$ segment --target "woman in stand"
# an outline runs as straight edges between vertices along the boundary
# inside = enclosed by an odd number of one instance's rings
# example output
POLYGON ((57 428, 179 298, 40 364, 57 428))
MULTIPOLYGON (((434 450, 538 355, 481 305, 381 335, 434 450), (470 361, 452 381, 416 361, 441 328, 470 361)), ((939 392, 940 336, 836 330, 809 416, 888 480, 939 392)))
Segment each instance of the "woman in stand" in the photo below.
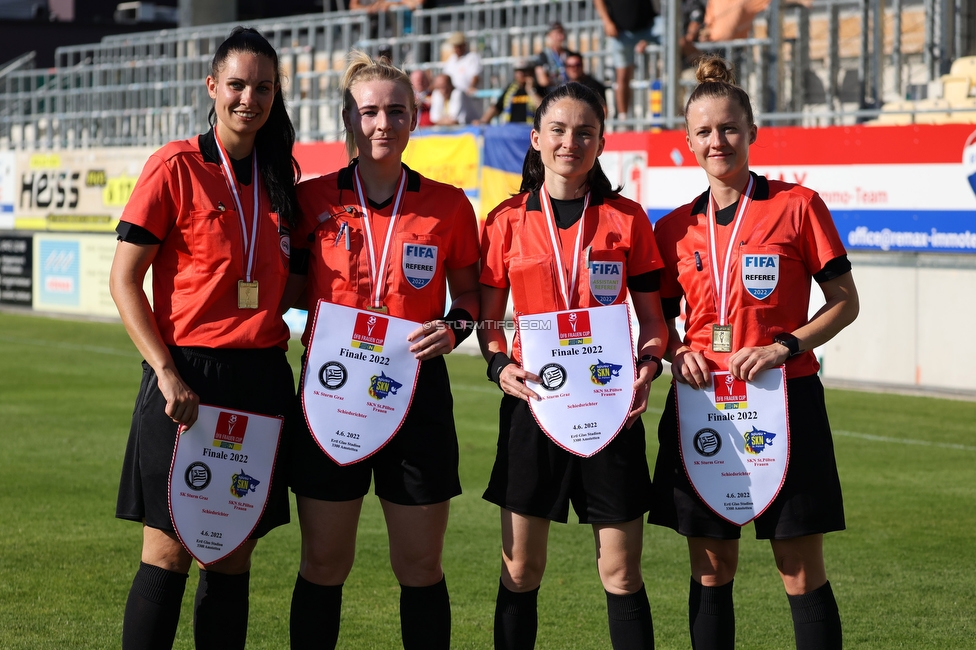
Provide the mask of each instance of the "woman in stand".
MULTIPOLYGON (((816 193, 804 187, 761 177, 749 171, 749 148, 758 135, 748 95, 735 84, 729 63, 712 55, 697 64, 698 82, 685 108, 688 145, 708 178, 708 191, 660 220, 654 232, 666 265, 660 293, 670 328, 668 351, 675 380, 701 390, 710 384, 710 373, 727 369, 737 380, 752 381, 759 372, 785 364, 790 440, 789 467, 779 495, 755 522, 757 538, 768 539, 792 609, 797 649, 841 648, 841 622, 824 566, 823 535, 845 527, 842 497, 814 349, 830 340, 857 317, 858 299, 848 259, 827 207, 816 193), (773 291, 749 291, 741 267, 747 257, 758 255, 779 262, 762 276, 777 275, 773 291), (827 302, 813 317, 808 318, 811 279, 816 280, 827 302), (679 338, 674 326, 682 296, 687 301, 684 339, 679 338), (723 317, 713 278, 726 288, 727 310, 723 317)), ((671 389, 659 430, 660 449, 654 476, 655 499, 650 522, 670 527, 688 538, 692 574, 689 609, 692 644, 697 650, 734 647, 735 628, 732 589, 737 566, 740 528, 719 517, 700 500, 686 477, 679 454, 675 388, 671 389)))
MULTIPOLYGON (((479 305, 477 220, 462 190, 427 179, 402 164, 402 156, 417 121, 416 95, 406 74, 385 61, 374 61, 361 52, 353 52, 342 82, 344 120, 351 163, 340 171, 305 182, 298 189, 303 219, 297 230, 295 255, 309 258, 305 275, 295 274, 295 293, 304 285, 310 308, 319 300, 360 309, 377 309, 395 317, 425 323, 407 338, 421 366, 412 402, 404 423, 388 444, 364 460, 341 467, 321 450, 305 425, 296 432, 290 466, 291 486, 297 497, 302 533, 302 557, 292 601, 291 647, 335 647, 338 635, 343 584, 352 567, 360 512, 372 478, 387 522, 392 570, 401 586, 400 605, 402 642, 406 649, 446 650, 450 645, 451 611, 441 557, 451 498, 459 494, 458 451, 450 386, 444 358, 472 331, 479 305), (408 245, 426 247, 433 268, 428 282, 411 282, 406 273, 408 245), (448 285, 454 302, 444 315, 448 285)), ((311 315, 302 341, 308 345, 313 323, 311 315)))
POLYGON ((571 501, 581 523, 591 524, 597 548, 597 567, 606 592, 611 641, 616 650, 653 648, 652 618, 640 568, 644 514, 648 509, 650 486, 641 413, 645 410, 651 381, 660 374, 666 331, 658 296, 660 259, 644 208, 620 195, 604 174, 597 159, 604 146, 604 109, 594 93, 579 83, 569 83, 547 94, 536 113, 519 194, 499 205, 488 217, 482 238, 482 317, 486 326, 480 332, 482 352, 489 363, 488 376, 502 389, 498 450, 485 498, 501 507, 502 537, 502 571, 495 611, 495 648, 534 648, 537 626, 537 596, 545 569, 550 521, 566 522, 571 501), (633 407, 625 426, 606 447, 587 459, 576 456, 553 443, 534 420, 527 401, 539 397, 523 383, 541 379, 521 364, 518 346, 509 358, 505 333, 496 325, 504 319, 510 290, 516 315, 601 306, 591 289, 586 260, 618 262, 626 282, 612 303, 623 303, 628 291, 639 322, 638 369, 633 407), (564 283, 576 289, 563 293, 557 278, 574 267, 584 269, 564 283))
MULTIPOLYGON (((151 156, 120 219, 118 245, 110 276, 111 292, 129 334, 145 361, 123 468, 116 517, 143 522, 142 561, 128 597, 123 628, 123 648, 171 648, 175 636, 191 558, 175 534, 168 507, 168 476, 179 425, 193 425, 201 403, 279 416, 293 408, 294 379, 285 355, 289 333, 279 309, 289 272, 289 227, 297 216, 295 184, 300 172, 291 154, 295 135, 281 96, 278 59, 274 49, 256 30, 236 28, 216 51, 206 83, 214 103, 210 113, 211 130, 204 135, 166 145, 151 156), (142 289, 148 268, 153 268, 153 306, 142 289)), ((194 635, 197 647, 244 648, 247 628, 250 555, 259 537, 290 520, 286 482, 275 473, 266 509, 250 539, 230 556, 201 570, 194 611, 194 635)))

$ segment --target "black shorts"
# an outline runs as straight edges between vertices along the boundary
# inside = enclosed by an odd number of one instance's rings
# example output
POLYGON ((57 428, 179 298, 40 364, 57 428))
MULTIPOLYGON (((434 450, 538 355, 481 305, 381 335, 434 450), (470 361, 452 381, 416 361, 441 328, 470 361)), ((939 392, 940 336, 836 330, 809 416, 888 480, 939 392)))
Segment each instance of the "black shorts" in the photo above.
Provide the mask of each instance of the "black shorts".
MULTIPOLYGON (((445 359, 438 357, 421 363, 415 393, 403 425, 393 438, 375 454, 359 462, 344 466, 338 465, 323 452, 310 433, 304 417, 295 418, 290 429, 289 483, 294 494, 325 501, 347 501, 360 498, 368 494, 371 478, 375 475, 375 495, 398 505, 428 505, 445 501, 461 493, 458 469, 459 458, 457 437, 453 414, 453 401, 445 359)), ((298 410, 302 409, 299 395, 298 410)))
POLYGON ((497 452, 488 487, 483 498, 504 508, 523 515, 539 517, 563 523, 567 522, 570 501, 581 523, 593 524, 622 523, 642 517, 648 510, 651 485, 645 453, 645 435, 643 423, 639 420, 629 429, 623 429, 603 450, 588 458, 582 458, 559 447, 541 430, 525 401, 506 394, 501 401, 497 452))
MULTIPOLYGON (((287 421, 294 404, 294 378, 283 349, 211 349, 170 347, 179 376, 198 394, 201 403, 274 416, 285 416, 287 421)), ((167 531, 174 531, 169 509, 168 479, 175 446, 177 426, 165 413, 165 400, 159 390, 155 371, 143 361, 143 376, 133 415, 123 466, 115 517, 144 522, 147 526, 167 531)), ((289 505, 283 462, 276 462, 266 509, 250 538, 258 539, 275 527, 288 523, 290 519, 289 505)), ((279 460, 285 458, 284 435, 278 453, 279 460)))
MULTIPOLYGON (((823 387, 817 375, 788 379, 786 385, 790 434, 790 459, 785 481, 777 497, 764 513, 754 520, 757 539, 786 539, 841 530, 846 527, 841 489, 824 399, 823 387)), ((675 389, 672 385, 659 426, 660 447, 654 474, 654 497, 648 523, 670 527, 686 537, 704 537, 720 539, 739 539, 741 528, 724 520, 709 509, 697 495, 689 482, 680 457, 675 389)))

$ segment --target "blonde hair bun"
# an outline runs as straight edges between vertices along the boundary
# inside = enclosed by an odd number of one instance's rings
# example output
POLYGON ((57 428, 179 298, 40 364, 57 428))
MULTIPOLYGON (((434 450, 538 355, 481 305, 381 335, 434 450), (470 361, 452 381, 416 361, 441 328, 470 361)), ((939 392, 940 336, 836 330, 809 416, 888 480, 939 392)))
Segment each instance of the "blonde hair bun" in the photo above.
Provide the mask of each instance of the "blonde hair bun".
POLYGON ((732 64, 723 58, 717 55, 705 55, 698 61, 696 73, 696 78, 699 83, 718 82, 723 82, 735 85, 735 76, 732 64))

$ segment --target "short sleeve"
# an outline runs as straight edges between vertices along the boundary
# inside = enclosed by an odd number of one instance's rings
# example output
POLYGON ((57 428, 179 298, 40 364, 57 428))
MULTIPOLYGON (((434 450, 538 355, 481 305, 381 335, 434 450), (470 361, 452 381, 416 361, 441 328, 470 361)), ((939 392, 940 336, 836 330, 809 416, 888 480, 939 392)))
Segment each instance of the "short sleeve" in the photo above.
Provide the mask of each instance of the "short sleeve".
POLYGON ((668 225, 674 212, 658 221, 654 229, 656 243, 659 247, 663 265, 660 281, 660 293, 662 302, 667 299, 679 299, 684 295, 684 291, 678 280, 677 269, 677 261, 675 254, 677 243, 672 235, 673 229, 669 229, 668 225))
POLYGON ((655 238, 652 225, 641 208, 641 214, 634 214, 631 235, 631 251, 628 259, 627 276, 631 277, 641 275, 648 272, 660 269, 664 266, 655 238))
POLYGON ((498 288, 505 288, 509 287, 508 272, 505 260, 505 253, 511 244, 510 223, 506 215, 507 209, 501 207, 490 213, 482 231, 481 242, 481 252, 482 266, 480 280, 482 284, 498 288))
POLYGON ((180 211, 180 198, 182 194, 176 172, 160 155, 154 153, 148 160, 141 173, 119 220, 144 228, 162 242, 173 227, 180 211))
POLYGON ((292 249, 305 249, 310 248, 308 239, 318 222, 315 205, 313 187, 312 183, 318 179, 312 179, 299 184, 296 189, 299 207, 299 217, 291 238, 292 249))
POLYGON ((805 266, 810 274, 814 275, 821 271, 827 263, 836 258, 846 255, 846 250, 841 240, 829 210, 821 198, 816 192, 805 204, 801 222, 801 250, 805 266))
MULTIPOLYGON (((461 196, 458 205, 451 231, 451 240, 446 260, 447 268, 452 269, 464 268, 478 262, 480 258, 480 250, 478 238, 478 223, 472 206, 465 196, 461 196)), ((460 194, 462 190, 455 190, 460 194)))

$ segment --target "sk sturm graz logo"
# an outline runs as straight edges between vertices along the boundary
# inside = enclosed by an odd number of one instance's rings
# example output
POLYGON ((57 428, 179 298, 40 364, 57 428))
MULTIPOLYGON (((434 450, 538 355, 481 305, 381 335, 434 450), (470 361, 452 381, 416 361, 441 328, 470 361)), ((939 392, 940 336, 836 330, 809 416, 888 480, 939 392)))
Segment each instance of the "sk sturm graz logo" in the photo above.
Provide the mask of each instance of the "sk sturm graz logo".
POLYGON ((760 430, 759 431, 754 425, 752 431, 744 433, 745 447, 745 452, 756 455, 763 453, 766 446, 772 446, 773 440, 777 434, 760 430))
POLYGON ((340 363, 336 361, 329 361, 320 368, 319 375, 319 379, 322 386, 329 390, 338 390, 344 386, 348 377, 345 367, 340 363))
POLYGON ((539 373, 541 380, 541 386, 548 391, 554 391, 559 389, 565 384, 566 378, 566 371, 560 364, 551 363, 542 367, 539 373))
POLYGON ((246 474, 243 469, 238 473, 232 475, 232 482, 230 490, 231 494, 239 498, 246 496, 250 492, 255 492, 257 487, 260 483, 260 481, 246 474))
POLYGON ((589 367, 591 374, 591 380, 594 384, 601 385, 606 385, 615 377, 619 377, 620 370, 622 369, 622 365, 602 362, 598 357, 597 363, 589 367))
POLYGON ((390 394, 396 395, 398 390, 402 387, 402 384, 397 382, 391 378, 386 376, 384 372, 379 375, 373 375, 370 380, 369 395, 376 399, 383 399, 390 394))
POLYGON ((211 472, 208 466, 201 462, 197 461, 190 464, 185 471, 184 478, 186 484, 191 490, 198 491, 204 490, 209 484, 211 480, 211 472))
POLYGON ((700 456, 709 457, 716 455, 720 451, 722 444, 721 437, 714 429, 708 428, 703 428, 696 433, 693 440, 693 444, 696 451, 700 456))

